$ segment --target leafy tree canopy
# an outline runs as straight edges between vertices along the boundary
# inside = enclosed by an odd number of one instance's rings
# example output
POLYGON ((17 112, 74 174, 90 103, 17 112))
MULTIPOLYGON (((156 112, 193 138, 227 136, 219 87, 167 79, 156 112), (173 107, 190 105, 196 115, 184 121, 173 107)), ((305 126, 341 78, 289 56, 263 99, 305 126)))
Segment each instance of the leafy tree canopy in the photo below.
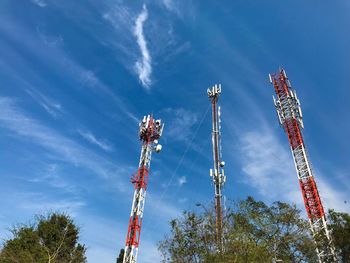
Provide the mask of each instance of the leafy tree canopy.
POLYGON ((341 213, 333 211, 335 210, 330 210, 328 214, 328 220, 330 228, 332 234, 335 247, 342 262, 350 262, 350 215, 346 213, 341 213))
POLYGON ((123 263, 123 261, 125 250, 123 249, 121 249, 118 257, 116 261, 116 263, 123 263))
POLYGON ((227 211, 224 216, 224 243, 225 251, 219 254, 216 249, 215 236, 215 217, 214 210, 205 208, 203 213, 184 212, 182 217, 171 221, 171 232, 159 245, 163 262, 183 263, 202 262, 214 263, 247 262, 317 262, 314 244, 309 232, 309 226, 307 221, 301 218, 300 212, 296 207, 280 202, 276 202, 269 206, 265 203, 256 201, 251 197, 233 204, 227 211))
POLYGON ((72 219, 68 215, 56 213, 53 213, 46 217, 42 216, 36 218, 35 223, 31 225, 23 225, 16 227, 12 230, 13 238, 4 242, 3 247, 0 253, 0 263, 87 263, 85 254, 86 250, 84 245, 78 243, 79 233, 79 228, 74 224, 72 219))

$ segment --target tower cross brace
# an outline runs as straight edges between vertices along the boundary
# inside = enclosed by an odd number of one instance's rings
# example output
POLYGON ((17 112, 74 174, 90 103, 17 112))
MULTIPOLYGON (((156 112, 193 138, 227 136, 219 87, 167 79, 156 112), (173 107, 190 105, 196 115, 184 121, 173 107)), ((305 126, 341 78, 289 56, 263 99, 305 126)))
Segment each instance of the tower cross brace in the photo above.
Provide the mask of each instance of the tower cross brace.
POLYGON ((136 263, 137 259, 143 216, 146 195, 146 191, 148 183, 148 178, 150 167, 151 157, 152 151, 160 152, 162 146, 157 143, 162 134, 164 125, 162 124, 161 120, 156 120, 150 115, 144 117, 139 126, 139 138, 142 142, 141 153, 138 170, 136 174, 132 176, 131 181, 134 186, 134 193, 130 216, 126 240, 125 250, 123 259, 123 263, 136 263))
POLYGON ((293 89, 284 69, 280 69, 277 73, 269 75, 270 81, 274 88, 277 97, 273 97, 274 104, 276 108, 278 119, 280 124, 286 132, 289 141, 292 154, 306 211, 307 215, 309 219, 310 227, 316 246, 316 252, 318 256, 319 263, 338 262, 333 243, 328 226, 325 213, 311 167, 311 163, 309 161, 301 131, 304 127, 302 113, 299 100, 295 90, 293 89))

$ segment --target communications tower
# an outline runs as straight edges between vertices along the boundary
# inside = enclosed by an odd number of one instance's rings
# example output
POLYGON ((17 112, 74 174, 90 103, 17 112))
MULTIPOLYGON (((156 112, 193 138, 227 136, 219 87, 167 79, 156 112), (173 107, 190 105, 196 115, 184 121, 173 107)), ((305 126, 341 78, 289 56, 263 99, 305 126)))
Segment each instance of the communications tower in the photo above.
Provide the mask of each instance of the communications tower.
POLYGON ((304 127, 302 117, 302 113, 299 100, 297 97, 296 92, 292 87, 284 69, 280 69, 276 74, 269 74, 270 81, 273 85, 276 93, 276 99, 273 95, 274 105, 275 105, 279 121, 287 134, 289 141, 295 165, 306 210, 309 220, 312 234, 316 244, 316 250, 318 257, 319 263, 338 262, 337 258, 328 226, 325 213, 313 175, 306 151, 301 131, 304 127))
POLYGON ((142 222, 148 179, 152 151, 160 152, 162 146, 158 142, 159 138, 161 137, 164 125, 160 120, 155 120, 152 115, 145 116, 139 125, 140 126, 139 133, 139 138, 142 142, 141 155, 137 174, 132 176, 131 181, 134 186, 134 194, 131 211, 126 241, 125 251, 123 261, 123 263, 136 263, 140 238, 142 222))
POLYGON ((211 89, 206 90, 212 106, 212 133, 213 155, 214 165, 213 169, 210 169, 210 176, 212 177, 215 188, 215 200, 216 222, 216 236, 217 248, 219 252, 223 252, 223 238, 222 231, 223 233, 222 224, 222 204, 221 206, 222 198, 222 187, 224 186, 226 179, 223 168, 226 163, 220 159, 222 159, 221 150, 221 131, 220 108, 218 105, 218 100, 221 93, 221 84, 213 86, 211 89))

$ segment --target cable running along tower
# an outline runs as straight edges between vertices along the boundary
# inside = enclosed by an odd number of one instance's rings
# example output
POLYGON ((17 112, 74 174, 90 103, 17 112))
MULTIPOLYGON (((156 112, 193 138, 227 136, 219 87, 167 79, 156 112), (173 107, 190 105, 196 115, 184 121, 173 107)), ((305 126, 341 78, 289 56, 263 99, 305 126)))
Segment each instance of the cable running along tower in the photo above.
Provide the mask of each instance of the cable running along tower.
POLYGON ((161 137, 164 125, 162 124, 161 120, 156 120, 151 116, 149 115, 144 117, 142 121, 139 125, 140 126, 139 133, 139 137, 142 142, 141 155, 137 174, 132 176, 131 181, 135 188, 130 217, 126 241, 125 251, 123 261, 123 263, 136 263, 140 239, 142 220, 145 202, 146 192, 152 151, 160 152, 162 146, 158 142, 159 138, 161 137))
POLYGON ((221 148, 221 132, 220 107, 217 105, 219 96, 221 93, 221 84, 213 86, 211 89, 206 90, 212 106, 212 135, 213 153, 214 165, 213 169, 210 169, 210 176, 212 177, 215 188, 215 199, 216 221, 216 239, 218 251, 221 252, 223 251, 223 238, 222 231, 223 233, 222 224, 222 194, 221 192, 226 180, 223 167, 226 163, 222 161, 221 148))
POLYGON ((306 210, 309 220, 312 234, 316 244, 316 250, 318 257, 320 263, 337 262, 337 259, 328 227, 324 210, 313 175, 306 151, 301 131, 304 127, 302 119, 302 113, 299 99, 297 98, 296 91, 292 89, 290 82, 284 70, 280 69, 277 73, 269 75, 270 81, 273 85, 278 98, 273 97, 279 121, 287 134, 289 141, 296 169, 303 198, 306 210))

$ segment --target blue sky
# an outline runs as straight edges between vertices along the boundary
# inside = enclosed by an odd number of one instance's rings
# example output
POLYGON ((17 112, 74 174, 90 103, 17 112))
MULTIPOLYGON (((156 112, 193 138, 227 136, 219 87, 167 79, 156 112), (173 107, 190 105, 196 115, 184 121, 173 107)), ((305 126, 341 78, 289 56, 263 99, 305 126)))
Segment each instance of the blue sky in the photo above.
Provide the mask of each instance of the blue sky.
POLYGON ((212 167, 210 110, 205 90, 216 83, 222 83, 222 112, 223 157, 226 162, 227 183, 224 192, 227 199, 245 198, 248 194, 267 202, 278 200, 296 203, 302 209, 302 200, 286 136, 279 126, 271 97, 273 89, 268 80, 268 73, 275 72, 281 65, 285 68, 302 103, 305 124, 304 137, 325 207, 350 212, 350 157, 349 87, 348 80, 350 65, 350 2, 345 0, 330 3, 315 1, 212 1, 156 0, 151 1, 93 0, 64 1, 60 0, 1 0, 0 5, 0 199, 0 238, 10 237, 8 228, 15 223, 29 222, 35 214, 51 211, 69 211, 81 228, 81 239, 88 247, 88 263, 112 262, 124 245, 133 191, 129 178, 137 169, 140 147, 137 137, 138 121, 146 114, 151 113, 164 120, 163 152, 153 155, 139 254, 139 263, 160 262, 156 244, 169 229, 168 222, 186 209, 198 209, 195 203, 210 203, 214 194, 208 171, 212 167))

